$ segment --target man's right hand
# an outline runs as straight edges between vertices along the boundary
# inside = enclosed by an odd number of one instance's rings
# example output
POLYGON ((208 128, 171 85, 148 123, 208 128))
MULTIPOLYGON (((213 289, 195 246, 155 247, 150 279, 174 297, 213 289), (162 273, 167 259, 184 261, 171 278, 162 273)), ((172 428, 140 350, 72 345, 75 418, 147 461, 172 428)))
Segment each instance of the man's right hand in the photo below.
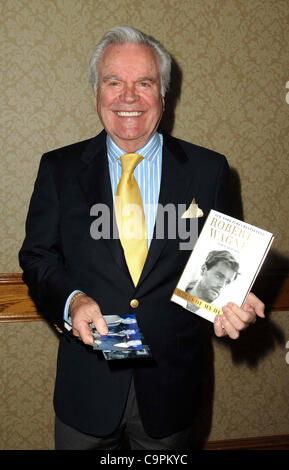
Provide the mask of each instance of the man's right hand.
POLYGON ((70 314, 72 322, 72 333, 86 344, 93 346, 93 339, 91 330, 90 323, 94 323, 96 329, 101 335, 108 334, 108 328, 99 306, 93 299, 83 294, 76 297, 71 304, 70 309, 70 314))

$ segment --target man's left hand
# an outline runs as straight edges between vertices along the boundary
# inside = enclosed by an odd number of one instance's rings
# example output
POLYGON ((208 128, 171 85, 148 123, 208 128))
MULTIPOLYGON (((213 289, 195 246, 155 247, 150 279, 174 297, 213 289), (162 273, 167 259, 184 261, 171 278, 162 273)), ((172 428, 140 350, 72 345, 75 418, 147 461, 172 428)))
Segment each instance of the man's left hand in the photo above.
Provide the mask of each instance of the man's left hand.
POLYGON ((221 337, 229 335, 228 336, 233 339, 238 339, 240 332, 256 321, 256 315, 262 318, 266 318, 264 313, 265 307, 262 301, 252 293, 249 293, 245 302, 242 308, 231 302, 224 306, 222 315, 216 315, 214 323, 214 329, 216 336, 221 337))

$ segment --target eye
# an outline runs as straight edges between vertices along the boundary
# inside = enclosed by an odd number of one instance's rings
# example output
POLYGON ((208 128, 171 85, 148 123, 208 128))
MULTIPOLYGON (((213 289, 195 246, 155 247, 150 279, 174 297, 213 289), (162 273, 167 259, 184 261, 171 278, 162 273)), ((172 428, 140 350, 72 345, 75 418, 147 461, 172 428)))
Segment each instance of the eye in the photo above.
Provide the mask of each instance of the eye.
POLYGON ((106 81, 108 86, 113 87, 118 87, 120 84, 120 80, 119 80, 116 78, 111 78, 106 81))
POLYGON ((141 81, 140 83, 140 87, 143 88, 148 88, 150 85, 151 84, 147 81, 141 81))

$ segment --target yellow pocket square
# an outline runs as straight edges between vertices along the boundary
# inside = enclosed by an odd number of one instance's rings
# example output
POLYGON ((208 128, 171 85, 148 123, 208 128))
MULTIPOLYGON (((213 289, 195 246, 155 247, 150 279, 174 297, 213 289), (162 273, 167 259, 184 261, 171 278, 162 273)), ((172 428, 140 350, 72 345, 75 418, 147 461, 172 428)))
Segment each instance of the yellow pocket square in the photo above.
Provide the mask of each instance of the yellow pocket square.
POLYGON ((183 214, 181 218, 196 218, 201 217, 204 215, 202 210, 198 207, 198 205, 195 200, 196 199, 193 199, 189 207, 183 214))

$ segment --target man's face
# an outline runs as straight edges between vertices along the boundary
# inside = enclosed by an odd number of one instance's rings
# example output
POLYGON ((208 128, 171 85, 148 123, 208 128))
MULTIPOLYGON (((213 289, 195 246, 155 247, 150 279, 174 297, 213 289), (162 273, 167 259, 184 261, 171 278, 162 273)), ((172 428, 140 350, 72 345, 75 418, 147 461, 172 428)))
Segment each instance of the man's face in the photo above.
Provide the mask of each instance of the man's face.
POLYGON ((211 302, 215 299, 220 295, 222 289, 227 285, 234 279, 236 274, 234 270, 230 268, 227 264, 222 261, 220 261, 209 269, 203 266, 202 277, 198 286, 200 290, 202 296, 201 298, 209 302, 211 302))
POLYGON ((95 97, 95 105, 100 119, 107 132, 119 147, 128 152, 133 152, 145 145, 156 130, 160 121, 164 107, 164 101, 161 95, 159 64, 158 56, 148 47, 129 43, 121 45, 112 44, 106 48, 99 62, 98 87, 95 97))

